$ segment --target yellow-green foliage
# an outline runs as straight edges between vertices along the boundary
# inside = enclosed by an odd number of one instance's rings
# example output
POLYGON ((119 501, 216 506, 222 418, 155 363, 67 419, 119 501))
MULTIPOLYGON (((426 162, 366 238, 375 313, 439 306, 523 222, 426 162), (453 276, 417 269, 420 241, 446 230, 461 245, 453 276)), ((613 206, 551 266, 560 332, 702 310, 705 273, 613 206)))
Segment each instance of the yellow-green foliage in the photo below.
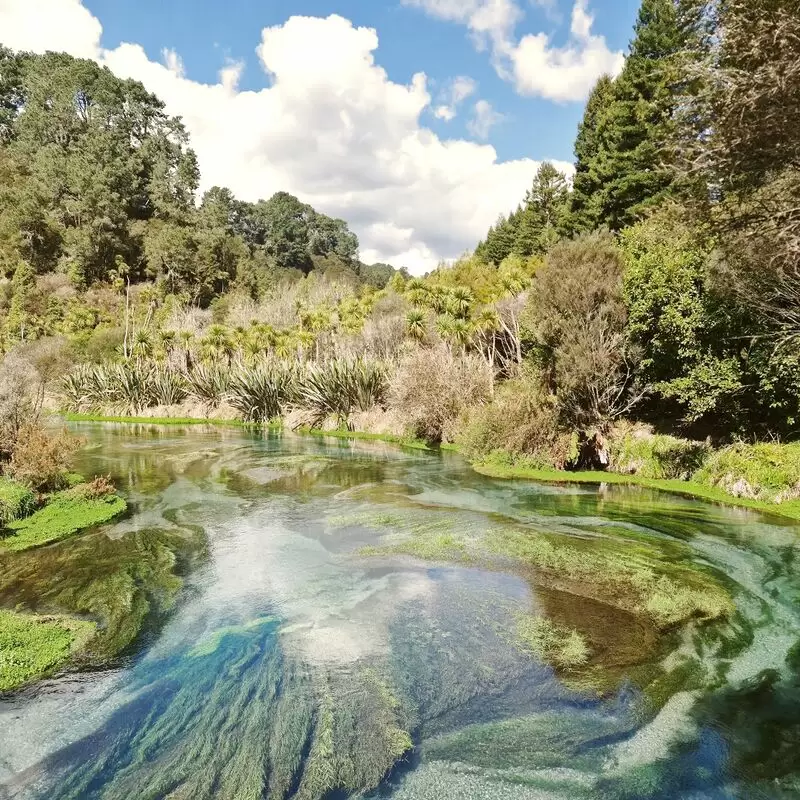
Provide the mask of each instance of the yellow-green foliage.
POLYGON ((517 626, 517 635, 520 646, 541 660, 565 669, 573 669, 586 664, 590 656, 590 649, 584 636, 579 632, 557 624, 544 617, 524 615, 519 618, 517 626))
POLYGON ((764 443, 752 445, 743 443, 737 443, 714 452, 707 460, 704 465, 694 476, 695 480, 753 499, 775 502, 782 502, 800 497, 800 443, 786 444, 764 443))
POLYGON ((11 480, 0 477, 0 529, 9 523, 25 517, 34 512, 36 505, 36 496, 31 490, 24 486, 11 480))
POLYGON ((124 499, 114 494, 98 497, 89 496, 82 485, 54 494, 45 507, 28 517, 11 523, 7 526, 6 537, 0 541, 0 550, 21 551, 65 538, 82 530, 105 523, 122 514, 128 507, 124 499))
POLYGON ((633 474, 650 479, 670 479, 689 480, 696 471, 701 467, 711 451, 711 446, 704 442, 698 442, 665 435, 654 435, 644 431, 628 430, 609 438, 610 463, 612 471, 624 474, 633 474))
POLYGON ((40 616, 17 613, 0 609, 0 691, 7 691, 47 675, 67 663, 73 653, 82 647, 95 631, 94 623, 61 616, 40 616))

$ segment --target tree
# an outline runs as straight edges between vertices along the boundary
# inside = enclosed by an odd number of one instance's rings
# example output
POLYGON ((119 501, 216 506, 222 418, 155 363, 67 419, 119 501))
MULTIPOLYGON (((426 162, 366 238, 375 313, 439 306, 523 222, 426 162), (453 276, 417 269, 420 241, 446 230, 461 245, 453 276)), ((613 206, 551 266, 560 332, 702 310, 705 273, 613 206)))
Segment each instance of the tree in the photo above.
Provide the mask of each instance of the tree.
POLYGON ((527 192, 523 206, 518 215, 513 250, 515 254, 524 257, 544 254, 567 230, 570 198, 566 176, 560 172, 549 162, 544 162, 539 168, 533 182, 532 188, 527 192))
POLYGON ((550 391, 557 396, 570 422, 580 429, 606 423, 628 411, 641 396, 633 384, 635 361, 625 335, 627 313, 623 297, 623 260, 612 235, 599 232, 560 242, 553 248, 535 277, 526 308, 526 324, 533 333, 537 346, 535 359, 543 372, 550 391))
POLYGON ((14 273, 11 288, 11 301, 5 326, 6 349, 15 342, 24 342, 27 338, 31 338, 30 323, 30 315, 28 307, 29 300, 35 286, 35 278, 33 270, 30 264, 20 261, 14 273))
POLYGON ((609 106, 613 101, 613 79, 607 75, 602 75, 589 96, 582 121, 579 126, 574 148, 575 156, 575 174, 573 180, 573 190, 570 197, 571 211, 570 222, 573 230, 587 232, 599 226, 601 213, 600 202, 603 186, 598 169, 600 157, 603 146, 599 128, 609 106))
POLYGON ((590 100, 576 147, 578 175, 577 194, 573 203, 578 227, 584 229, 604 224, 617 231, 634 222, 667 195, 674 180, 674 170, 664 159, 663 152, 668 140, 675 103, 674 86, 677 80, 676 66, 685 38, 679 22, 674 0, 643 0, 635 27, 635 32, 623 70, 610 87, 605 79, 600 80, 590 100))

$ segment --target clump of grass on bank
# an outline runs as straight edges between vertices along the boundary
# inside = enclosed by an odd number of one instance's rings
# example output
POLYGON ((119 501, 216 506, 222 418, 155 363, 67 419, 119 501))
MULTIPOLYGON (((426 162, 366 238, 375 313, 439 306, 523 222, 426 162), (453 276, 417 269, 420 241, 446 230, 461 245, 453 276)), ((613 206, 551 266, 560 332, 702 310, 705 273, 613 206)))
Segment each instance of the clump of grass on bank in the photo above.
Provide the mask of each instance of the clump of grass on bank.
POLYGON ((733 496, 781 504, 790 501, 800 499, 800 443, 781 444, 773 443, 746 444, 739 442, 712 453, 693 477, 696 481, 720 488, 733 496))
POLYGON ((33 513, 36 507, 36 496, 29 488, 9 479, 0 477, 0 529, 13 521, 21 519, 33 513))
POLYGON ((122 497, 110 492, 95 493, 92 489, 92 484, 84 484, 55 494, 42 509, 25 518, 6 525, 5 538, 0 539, 0 550, 20 551, 39 546, 63 539, 85 529, 106 523, 123 513, 128 506, 122 497))
POLYGON ((0 610, 0 691, 8 691, 51 674, 60 667, 67 663, 73 654, 82 648, 95 632, 95 623, 62 616, 40 616, 0 610))
POLYGON ((614 472, 622 474, 632 474, 649 479, 689 480, 702 466, 713 450, 709 443, 650 433, 646 428, 633 426, 620 426, 609 438, 609 452, 611 468, 614 472))

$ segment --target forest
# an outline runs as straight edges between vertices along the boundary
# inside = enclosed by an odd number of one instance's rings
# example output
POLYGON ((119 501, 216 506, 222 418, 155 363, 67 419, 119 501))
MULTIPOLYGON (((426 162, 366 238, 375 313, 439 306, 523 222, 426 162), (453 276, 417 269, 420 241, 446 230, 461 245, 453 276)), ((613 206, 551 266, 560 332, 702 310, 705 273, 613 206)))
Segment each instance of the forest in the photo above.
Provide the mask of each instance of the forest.
POLYGON ((63 490, 67 467, 51 447, 56 464, 30 464, 42 451, 41 419, 51 410, 83 415, 229 419, 306 429, 357 432, 455 447, 484 469, 517 473, 598 468, 639 478, 692 481, 746 500, 790 503, 800 497, 800 348, 800 24, 794 4, 783 0, 643 0, 622 73, 600 78, 590 96, 574 144, 574 177, 543 163, 524 198, 509 198, 509 207, 472 252, 419 278, 387 264, 361 264, 357 237, 343 220, 330 218, 283 191, 252 204, 217 186, 198 198, 199 167, 184 128, 143 85, 64 54, 37 55, 0 50, 0 344, 0 459, 5 476, 37 490, 63 490))

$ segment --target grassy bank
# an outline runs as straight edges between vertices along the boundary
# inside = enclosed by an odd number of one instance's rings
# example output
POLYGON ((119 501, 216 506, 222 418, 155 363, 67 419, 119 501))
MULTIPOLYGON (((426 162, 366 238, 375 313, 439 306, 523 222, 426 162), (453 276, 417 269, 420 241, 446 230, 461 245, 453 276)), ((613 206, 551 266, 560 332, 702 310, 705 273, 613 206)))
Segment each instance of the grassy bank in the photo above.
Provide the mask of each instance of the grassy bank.
MULTIPOLYGON (((800 446, 792 444, 745 445, 737 444, 709 454, 698 471, 690 479, 649 476, 673 469, 675 465, 667 462, 675 449, 681 466, 685 466, 685 441, 663 436, 653 438, 651 442, 639 442, 634 449, 626 439, 623 452, 615 455, 636 460, 640 471, 636 474, 591 471, 575 472, 540 468, 522 463, 506 463, 505 459, 477 461, 471 465, 478 473, 494 478, 531 480, 548 483, 611 484, 637 486, 671 493, 715 503, 750 509, 800 521, 800 498, 787 499, 780 502, 769 499, 770 493, 761 492, 768 498, 738 497, 721 487, 732 485, 739 476, 751 487, 764 485, 777 496, 792 483, 800 446), (660 453, 657 445, 663 440, 669 440, 660 453), (787 461, 790 466, 783 468, 781 461, 787 461)), ((207 425, 281 429, 281 422, 258 426, 233 419, 116 416, 66 413, 62 417, 69 421, 87 421, 163 425, 207 425)), ((392 434, 345 430, 326 430, 304 427, 294 431, 299 434, 321 437, 384 442, 412 449, 430 451, 436 449, 422 440, 392 434)), ((438 446, 442 451, 460 452, 458 445, 448 443, 438 446)))
POLYGON ((122 416, 83 413, 59 412, 58 416, 69 422, 94 422, 185 426, 192 425, 206 425, 247 428, 256 427, 280 427, 279 424, 265 426, 246 423, 241 420, 233 419, 186 417, 122 416))
POLYGON ((123 498, 115 494, 93 497, 88 494, 84 485, 53 494, 44 507, 30 515, 7 524, 4 530, 4 538, 0 539, 0 551, 8 551, 17 552, 61 540, 78 532, 110 521, 124 512, 128 506, 123 498))
POLYGON ((796 500, 779 503, 736 497, 717 487, 702 484, 697 482, 672 479, 658 479, 607 472, 588 471, 584 472, 571 472, 533 468, 524 466, 512 466, 488 462, 477 462, 472 467, 479 473, 493 478, 531 480, 545 483, 608 484, 638 486, 704 500, 709 502, 745 508, 780 516, 795 520, 800 520, 800 500, 796 500))

